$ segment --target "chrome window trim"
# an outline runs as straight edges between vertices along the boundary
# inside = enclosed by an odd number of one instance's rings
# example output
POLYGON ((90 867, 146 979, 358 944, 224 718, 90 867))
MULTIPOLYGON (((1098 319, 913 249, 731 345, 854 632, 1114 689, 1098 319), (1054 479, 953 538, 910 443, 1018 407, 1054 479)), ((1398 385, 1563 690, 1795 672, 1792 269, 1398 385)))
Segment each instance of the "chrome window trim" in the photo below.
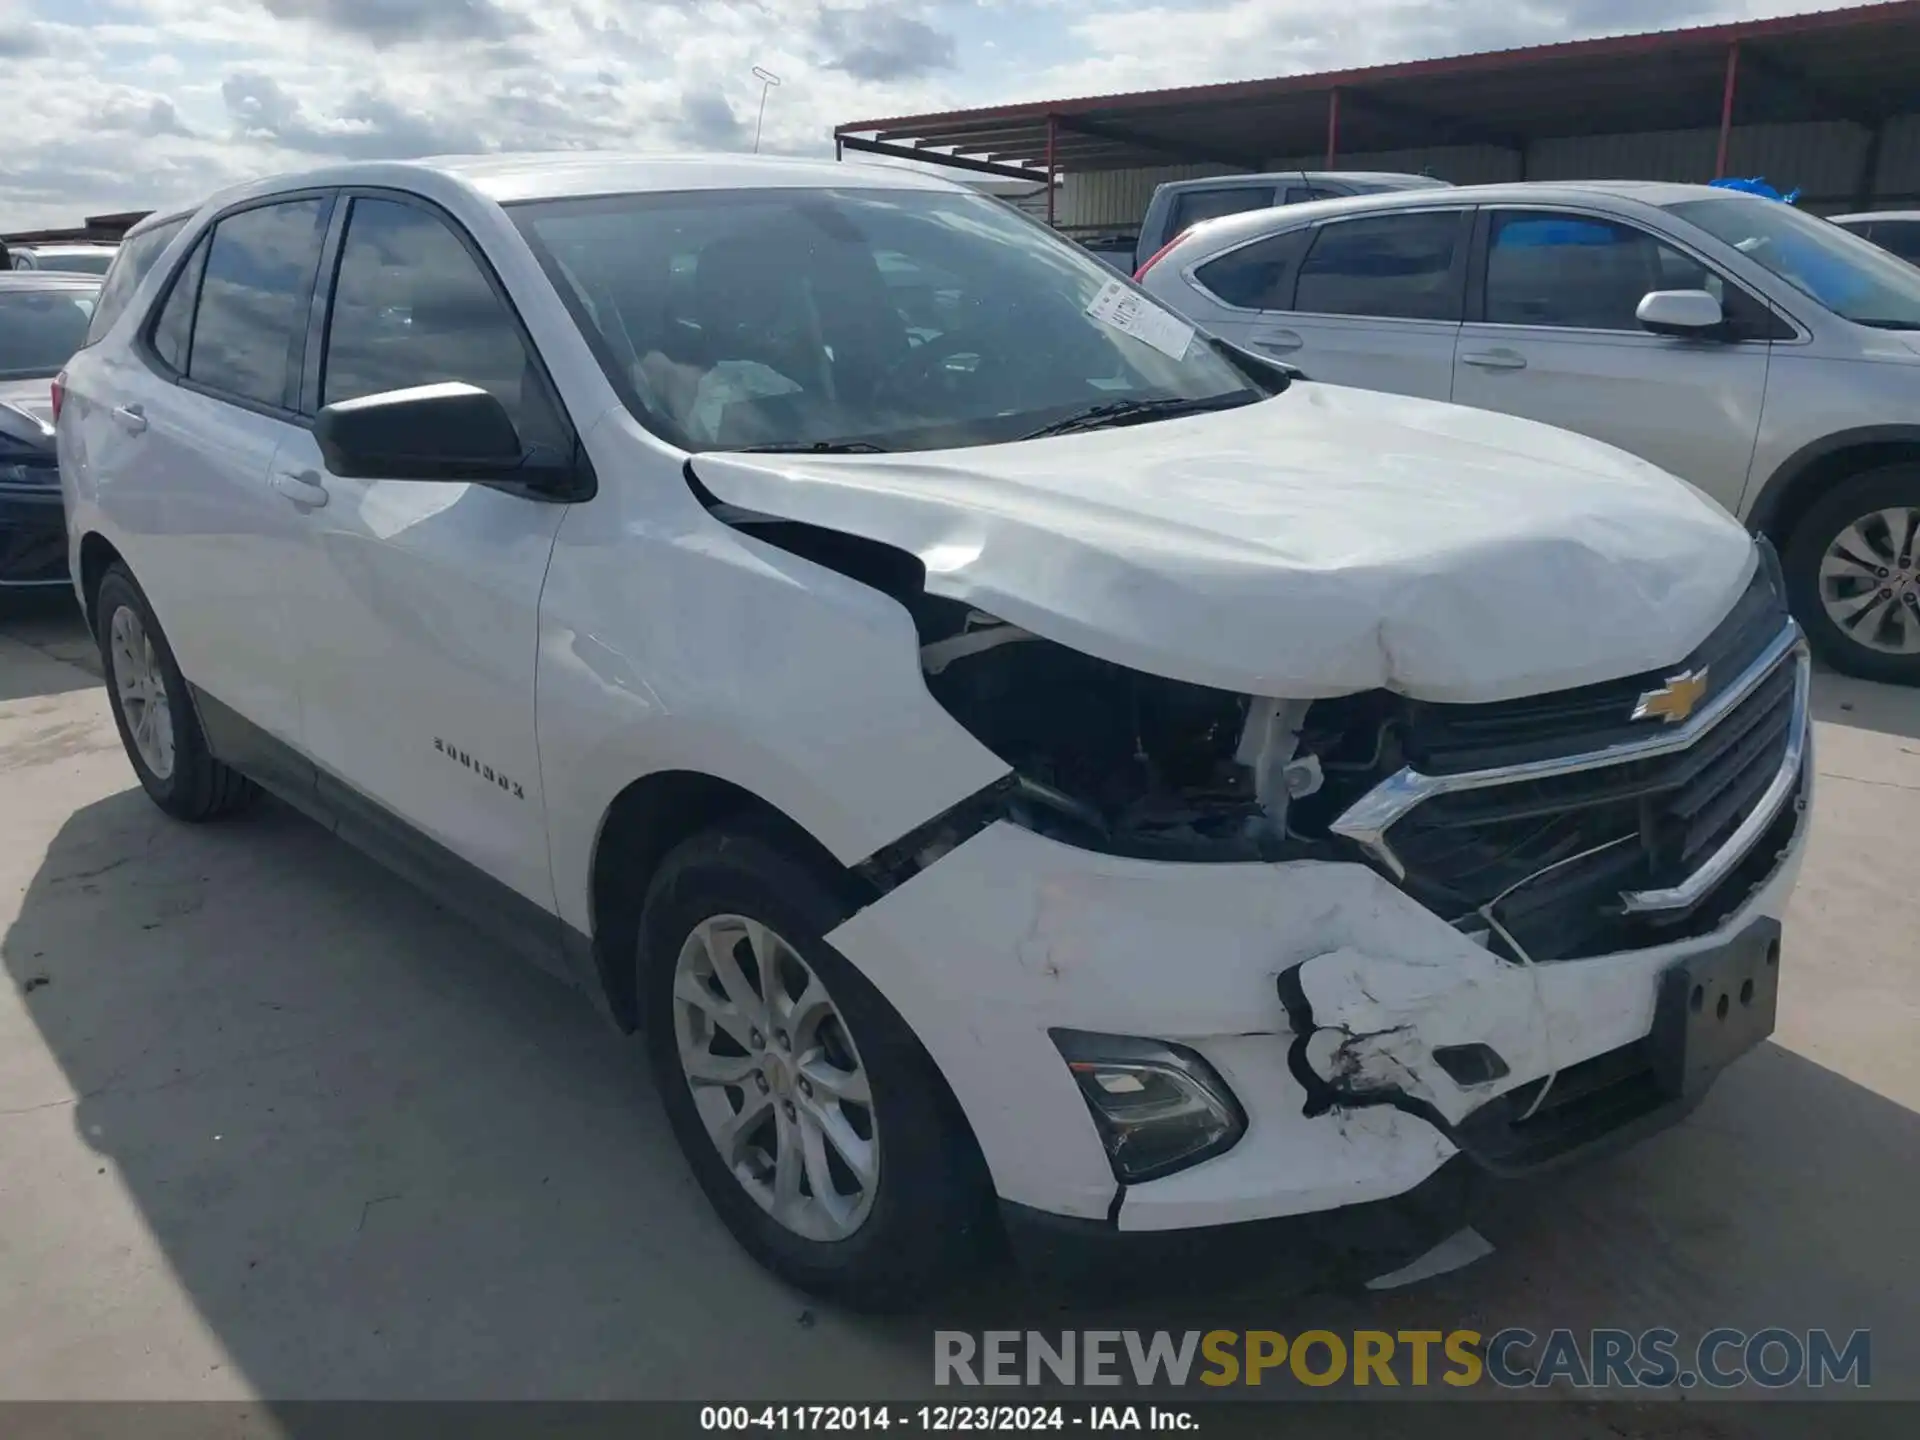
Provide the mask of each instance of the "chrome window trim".
POLYGON ((1437 795, 1550 778, 1672 754, 1689 748, 1744 700, 1783 662, 1794 656, 1798 667, 1787 751, 1778 773, 1747 821, 1682 885, 1666 890, 1636 892, 1625 897, 1630 910, 1648 911, 1686 907, 1717 883, 1774 818, 1796 780, 1807 743, 1811 659, 1798 623, 1791 620, 1735 680, 1690 719, 1639 739, 1576 755, 1434 777, 1407 767, 1384 780, 1342 813, 1329 828, 1331 832, 1356 842, 1381 862, 1396 879, 1406 879, 1406 869, 1386 838, 1386 832, 1416 806, 1437 795))

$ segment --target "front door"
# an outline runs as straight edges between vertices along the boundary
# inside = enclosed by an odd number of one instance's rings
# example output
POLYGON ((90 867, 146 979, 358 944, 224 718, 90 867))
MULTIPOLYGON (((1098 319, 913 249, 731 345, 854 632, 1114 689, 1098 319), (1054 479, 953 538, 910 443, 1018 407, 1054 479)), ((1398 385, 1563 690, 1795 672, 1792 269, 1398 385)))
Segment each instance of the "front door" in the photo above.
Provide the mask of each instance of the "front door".
POLYGON ((1599 216, 1515 208, 1486 211, 1476 267, 1483 266, 1484 284, 1474 287, 1479 304, 1459 333, 1452 396, 1455 402, 1539 420, 1617 445, 1693 483, 1731 511, 1739 506, 1758 432, 1775 319, 1764 303, 1692 256, 1640 228, 1599 216), (1634 312, 1645 293, 1661 289, 1707 289, 1718 297, 1729 320, 1722 334, 1698 339, 1655 335, 1640 328, 1634 312))
MULTIPOLYGON (((419 874, 419 855, 406 853, 420 835, 544 911, 553 906, 534 711, 538 606, 550 553, 565 507, 475 483, 343 478, 330 472, 311 433, 302 431, 274 458, 275 482, 303 497, 309 539, 298 582, 304 631, 300 684, 306 743, 343 831, 430 884, 446 875, 419 874)), ((307 398, 314 406, 449 379, 480 385, 503 399, 526 445, 571 449, 572 433, 491 270, 447 217, 418 201, 362 194, 349 200, 317 379, 307 398)))

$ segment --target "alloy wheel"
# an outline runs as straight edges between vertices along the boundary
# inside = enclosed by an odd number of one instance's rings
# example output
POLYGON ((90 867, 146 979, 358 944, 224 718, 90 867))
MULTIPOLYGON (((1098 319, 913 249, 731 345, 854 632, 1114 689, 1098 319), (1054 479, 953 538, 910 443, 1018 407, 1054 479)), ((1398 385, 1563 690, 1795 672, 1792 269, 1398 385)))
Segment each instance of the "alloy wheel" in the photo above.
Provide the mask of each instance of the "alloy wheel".
POLYGON ((1916 554, 1916 542, 1920 540, 1920 508, 1896 507, 1868 513, 1842 529, 1826 548, 1819 570, 1820 599, 1828 616, 1841 631, 1862 646, 1884 654, 1905 655, 1920 653, 1920 554, 1916 554))
POLYGON ((156 653, 139 615, 125 604, 114 611, 110 624, 110 651, 113 680, 127 730, 143 763, 157 780, 166 781, 171 777, 175 765, 174 732, 167 690, 156 653))
POLYGON ((736 915, 718 915, 695 926, 676 959, 673 988, 673 1021, 681 1069, 701 1120, 730 1172, 760 1207, 787 1230, 808 1240, 829 1242, 847 1239, 867 1220, 878 1188, 881 1149, 868 1075, 840 1011, 818 975, 787 941, 762 923, 736 915))

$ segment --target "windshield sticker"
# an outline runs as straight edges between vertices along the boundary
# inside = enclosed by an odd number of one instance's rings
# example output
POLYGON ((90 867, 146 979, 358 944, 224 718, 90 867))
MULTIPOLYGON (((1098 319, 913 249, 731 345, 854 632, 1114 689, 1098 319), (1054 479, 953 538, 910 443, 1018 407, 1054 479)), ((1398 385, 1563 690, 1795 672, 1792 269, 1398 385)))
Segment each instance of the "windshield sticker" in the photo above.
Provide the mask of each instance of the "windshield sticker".
POLYGON ((1183 359, 1194 335, 1194 328, 1118 280, 1106 283, 1086 308, 1087 315, 1149 345, 1176 360, 1183 359))

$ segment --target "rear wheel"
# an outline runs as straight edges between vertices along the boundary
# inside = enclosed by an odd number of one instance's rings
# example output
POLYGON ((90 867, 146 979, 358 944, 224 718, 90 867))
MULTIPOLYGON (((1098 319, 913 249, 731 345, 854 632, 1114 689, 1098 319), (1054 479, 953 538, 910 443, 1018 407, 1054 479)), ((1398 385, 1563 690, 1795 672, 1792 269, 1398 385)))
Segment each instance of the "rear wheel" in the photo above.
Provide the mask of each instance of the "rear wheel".
POLYGON ((210 754, 184 679, 145 596, 124 566, 115 564, 101 581, 95 606, 95 624, 111 709, 128 756, 147 794, 167 813, 188 822, 212 819, 244 807, 258 795, 252 783, 210 754))
POLYGON ((652 1067, 672 1126, 702 1188, 738 1241, 762 1263, 798 1288, 862 1309, 897 1310, 939 1293, 978 1251, 989 1229, 991 1195, 971 1135, 929 1057, 881 995, 822 938, 849 913, 831 878, 759 834, 722 830, 690 840, 668 857, 649 892, 642 919, 639 964, 652 1067))
POLYGON ((1858 474, 1837 485, 1810 508, 1790 538, 1784 562, 1793 607, 1818 655, 1836 670, 1863 678, 1901 684, 1920 684, 1920 465, 1902 464, 1858 474))

